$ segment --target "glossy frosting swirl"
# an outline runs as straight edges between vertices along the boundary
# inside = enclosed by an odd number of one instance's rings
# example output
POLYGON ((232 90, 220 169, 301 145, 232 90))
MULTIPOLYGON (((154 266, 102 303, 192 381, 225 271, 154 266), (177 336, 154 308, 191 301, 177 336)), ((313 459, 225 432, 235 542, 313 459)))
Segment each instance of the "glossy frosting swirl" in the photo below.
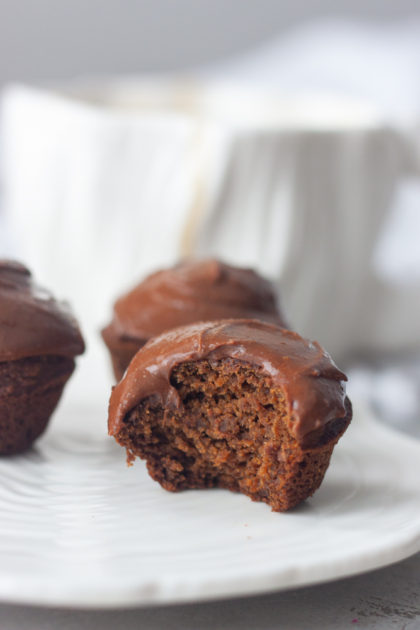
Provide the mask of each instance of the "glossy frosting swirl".
POLYGON ((302 338, 296 333, 261 321, 241 319, 202 323, 178 328, 152 339, 138 351, 129 366, 123 379, 113 388, 109 409, 109 433, 114 436, 119 430, 127 413, 143 400, 151 396, 156 397, 165 406, 172 406, 179 409, 182 404, 176 390, 170 383, 172 370, 180 363, 204 359, 215 361, 228 357, 249 363, 270 376, 274 384, 283 390, 290 424, 289 429, 300 443, 306 435, 324 426, 333 420, 346 417, 349 412, 349 403, 346 399, 344 382, 348 379, 336 366, 330 357, 317 342, 312 342, 302 338))
POLYGON ((30 271, 24 266, 14 261, 0 260, 0 361, 10 361, 32 356, 53 355, 73 357, 84 352, 84 343, 78 326, 67 305, 54 299, 51 294, 34 283, 30 271))
POLYGON ((172 268, 159 271, 149 276, 131 291, 116 301, 112 323, 103 331, 104 336, 146 340, 166 330, 194 322, 234 318, 256 318, 280 325, 287 326, 278 309, 271 284, 253 270, 234 267, 210 258, 209 260, 183 262, 172 268))

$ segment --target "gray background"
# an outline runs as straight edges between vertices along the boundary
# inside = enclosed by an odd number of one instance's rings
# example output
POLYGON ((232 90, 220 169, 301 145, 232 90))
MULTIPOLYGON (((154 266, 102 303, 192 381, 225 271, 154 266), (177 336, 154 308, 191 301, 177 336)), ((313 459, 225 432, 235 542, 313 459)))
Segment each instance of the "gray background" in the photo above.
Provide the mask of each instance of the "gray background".
POLYGON ((391 21, 398 17, 420 15, 420 0, 256 0, 75 0, 64 2, 57 0, 0 0, 0 86, 10 80, 42 81, 62 79, 80 75, 147 72, 179 69, 213 61, 255 45, 314 18, 347 16, 372 21, 391 21))

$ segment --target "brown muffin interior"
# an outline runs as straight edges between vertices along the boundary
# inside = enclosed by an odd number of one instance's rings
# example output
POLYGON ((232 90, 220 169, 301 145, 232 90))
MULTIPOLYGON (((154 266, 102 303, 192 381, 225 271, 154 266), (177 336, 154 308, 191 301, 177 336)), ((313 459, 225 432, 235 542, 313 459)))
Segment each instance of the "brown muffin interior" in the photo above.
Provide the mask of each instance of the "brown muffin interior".
POLYGON ((311 447, 303 448, 288 429, 289 424, 283 390, 274 386, 270 377, 254 366, 235 359, 226 358, 218 361, 203 360, 181 364, 172 371, 171 384, 176 390, 182 402, 180 408, 163 408, 157 398, 151 397, 143 401, 126 415, 121 429, 115 437, 120 444, 126 447, 129 462, 136 456, 146 459, 150 475, 167 490, 174 491, 190 488, 219 487, 242 492, 253 499, 266 502, 277 512, 293 507, 312 494, 319 486, 327 468, 333 447, 348 421, 338 421, 337 427, 327 426, 310 437, 311 447))

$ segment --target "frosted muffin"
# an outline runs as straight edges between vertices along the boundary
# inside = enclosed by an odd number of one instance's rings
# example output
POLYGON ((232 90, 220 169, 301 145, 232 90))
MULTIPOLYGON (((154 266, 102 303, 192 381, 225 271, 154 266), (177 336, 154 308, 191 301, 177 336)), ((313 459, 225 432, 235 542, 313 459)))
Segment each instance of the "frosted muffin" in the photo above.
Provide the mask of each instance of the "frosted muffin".
POLYGON ((253 499, 269 504, 275 512, 288 510, 313 494, 323 480, 334 446, 347 427, 352 417, 351 405, 345 391, 346 378, 319 344, 304 339, 294 332, 255 320, 227 320, 189 325, 170 331, 152 339, 137 352, 123 378, 114 388, 110 399, 108 431, 126 450, 129 462, 138 457, 146 460, 149 474, 166 489, 172 491, 194 488, 218 487, 241 492, 253 499))
POLYGON ((7 455, 24 451, 42 434, 59 400, 65 385, 75 367, 74 357, 84 352, 84 343, 78 326, 67 305, 57 301, 46 291, 35 284, 28 269, 19 263, 10 261, 0 261, 0 454, 7 455))
POLYGON ((182 262, 171 268, 159 271, 149 276, 128 293, 120 297, 114 305, 112 322, 102 330, 102 336, 110 352, 115 378, 120 380, 134 354, 152 337, 172 328, 196 322, 233 318, 254 318, 281 326, 287 326, 283 316, 277 305, 272 285, 254 270, 231 266, 215 260, 182 262))

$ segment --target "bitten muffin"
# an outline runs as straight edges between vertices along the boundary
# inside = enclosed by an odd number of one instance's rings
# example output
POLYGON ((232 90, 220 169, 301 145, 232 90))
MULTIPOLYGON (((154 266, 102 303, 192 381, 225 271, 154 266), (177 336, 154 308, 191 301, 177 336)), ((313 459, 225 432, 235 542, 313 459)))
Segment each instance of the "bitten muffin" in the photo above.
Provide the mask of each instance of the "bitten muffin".
POLYGON ((84 352, 84 343, 77 324, 66 305, 55 300, 48 292, 34 284, 29 270, 18 262, 0 261, 0 455, 9 455, 24 451, 42 434, 58 402, 65 384, 75 368, 74 357, 84 352))
POLYGON ((182 262, 174 267, 153 273, 132 290, 118 299, 114 306, 113 318, 110 324, 102 330, 102 336, 110 352, 115 378, 120 380, 134 354, 152 337, 173 328, 195 322, 234 318, 254 318, 287 327, 283 316, 276 304, 273 288, 270 283, 253 270, 234 267, 215 260, 182 262))
POLYGON ((244 493, 254 500, 268 503, 274 511, 288 510, 313 494, 321 483, 328 466, 334 446, 347 427, 352 417, 351 404, 345 393, 346 378, 319 344, 304 339, 296 333, 256 320, 224 320, 180 327, 151 340, 136 354, 121 382, 113 388, 109 408, 109 432, 126 451, 129 463, 136 457, 146 459, 149 474, 167 490, 219 487, 244 493))

